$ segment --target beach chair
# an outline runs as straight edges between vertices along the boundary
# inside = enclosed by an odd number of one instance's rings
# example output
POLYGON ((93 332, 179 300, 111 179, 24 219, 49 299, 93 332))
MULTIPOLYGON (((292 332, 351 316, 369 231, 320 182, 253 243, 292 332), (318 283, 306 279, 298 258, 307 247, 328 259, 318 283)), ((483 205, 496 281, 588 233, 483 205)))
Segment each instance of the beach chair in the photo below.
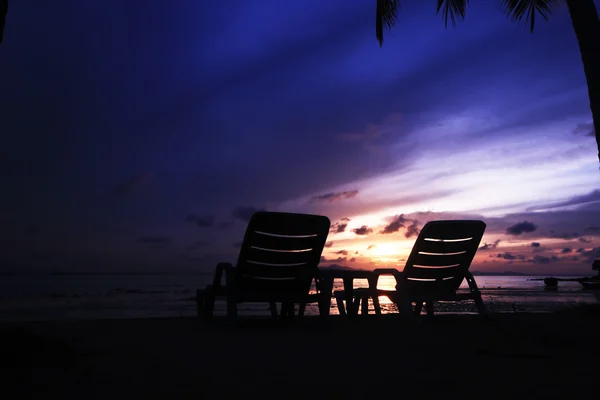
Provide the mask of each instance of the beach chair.
POLYGON ((318 274, 318 266, 330 227, 330 220, 324 216, 303 214, 272 212, 257 212, 252 217, 248 224, 236 266, 229 263, 219 263, 216 269, 213 284, 197 292, 197 305, 199 317, 212 317, 216 297, 223 297, 227 303, 227 315, 231 317, 237 316, 237 304, 245 302, 263 302, 269 304, 272 317, 277 315, 276 303, 281 303, 281 317, 294 317, 294 303, 299 304, 299 315, 303 315, 306 303, 320 300, 319 295, 308 295, 312 281, 318 274), (225 286, 221 285, 223 273, 225 277, 225 286))
MULTIPOLYGON (((396 279, 396 290, 370 289, 355 289, 351 300, 358 303, 367 301, 372 297, 376 313, 381 313, 378 300, 378 296, 386 296, 403 310, 409 310, 415 302, 414 313, 420 315, 425 304, 427 315, 433 315, 435 301, 457 301, 472 300, 480 314, 486 314, 486 309, 476 282, 469 269, 485 230, 485 222, 474 220, 429 221, 420 232, 402 272, 395 269, 374 269, 377 275, 393 275, 396 279), (469 291, 465 293, 456 293, 465 278, 468 284, 469 291)), ((346 299, 338 291, 335 298, 346 299)))

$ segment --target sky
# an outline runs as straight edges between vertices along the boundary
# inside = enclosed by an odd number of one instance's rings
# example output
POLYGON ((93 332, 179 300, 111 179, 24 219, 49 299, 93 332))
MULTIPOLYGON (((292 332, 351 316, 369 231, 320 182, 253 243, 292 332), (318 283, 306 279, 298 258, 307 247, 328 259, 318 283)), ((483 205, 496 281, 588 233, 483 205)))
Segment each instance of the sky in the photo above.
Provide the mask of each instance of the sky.
POLYGON ((226 2, 141 0, 93 2, 24 0, 11 4, 0 54, 0 105, 2 193, 0 203, 0 271, 212 271, 217 261, 235 261, 249 217, 257 210, 315 213, 328 216, 333 224, 320 265, 340 265, 357 268, 394 267, 401 269, 423 223, 438 219, 482 219, 488 227, 471 269, 489 272, 513 271, 530 274, 591 274, 591 262, 600 255, 600 177, 583 68, 566 7, 557 8, 548 22, 540 20, 533 35, 523 23, 507 20, 498 2, 472 2, 465 21, 446 30, 433 1, 404 1, 396 28, 386 33, 383 48, 375 39, 375 1, 319 0, 239 0, 233 8, 226 2))

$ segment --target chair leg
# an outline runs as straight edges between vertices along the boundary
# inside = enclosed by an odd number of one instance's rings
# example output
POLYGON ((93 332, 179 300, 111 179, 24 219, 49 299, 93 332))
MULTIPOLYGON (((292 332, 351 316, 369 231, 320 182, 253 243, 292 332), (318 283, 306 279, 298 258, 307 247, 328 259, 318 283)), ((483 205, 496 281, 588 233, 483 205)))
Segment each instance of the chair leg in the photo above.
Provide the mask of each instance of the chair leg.
POLYGON ((306 304, 307 303, 300 303, 298 307, 298 315, 299 317, 303 317, 305 312, 306 304))
POLYGON ((376 294, 375 293, 372 297, 374 309, 375 309, 375 313, 379 315, 381 314, 381 309, 379 301, 379 296, 376 294))
POLYGON ((338 292, 334 293, 335 296, 338 309, 340 315, 346 315, 346 311, 345 309, 344 302, 345 292, 338 292))
POLYGON ((419 301, 418 300, 415 304, 415 306, 414 311, 415 315, 420 315, 422 311, 423 306, 423 302, 419 301))
POLYGON ((484 303, 479 292, 474 297, 475 304, 478 311, 480 315, 486 315, 487 313, 487 311, 484 303))
POLYGON ((282 302, 281 304, 280 319, 284 319, 287 315, 288 309, 287 311, 286 303, 282 302))
POLYGON ((196 297, 197 311, 198 317, 208 319, 212 318, 214 313, 214 306, 215 298, 214 289, 212 285, 208 285, 204 290, 199 289, 196 293, 196 297))
POLYGON ((427 314, 427 316, 433 316, 434 314, 434 305, 432 301, 427 301, 425 305, 427 314))
MULTIPOLYGON (((360 307, 362 300, 361 296, 355 294, 351 301, 350 300, 351 306, 351 311, 347 305, 347 313, 350 314, 357 315, 359 310, 360 310, 360 307)), ((348 301, 347 299, 346 304, 348 304, 349 300, 348 301)))
POLYGON ((235 319, 237 316, 237 303, 236 299, 231 296, 227 296, 227 316, 232 319, 235 319))
POLYGON ((269 307, 271 315, 274 318, 276 318, 278 314, 277 309, 276 303, 274 302, 269 302, 269 307))
POLYGON ((368 313, 368 301, 369 297, 368 294, 363 295, 362 293, 360 296, 360 298, 362 305, 361 314, 363 315, 367 315, 368 313))

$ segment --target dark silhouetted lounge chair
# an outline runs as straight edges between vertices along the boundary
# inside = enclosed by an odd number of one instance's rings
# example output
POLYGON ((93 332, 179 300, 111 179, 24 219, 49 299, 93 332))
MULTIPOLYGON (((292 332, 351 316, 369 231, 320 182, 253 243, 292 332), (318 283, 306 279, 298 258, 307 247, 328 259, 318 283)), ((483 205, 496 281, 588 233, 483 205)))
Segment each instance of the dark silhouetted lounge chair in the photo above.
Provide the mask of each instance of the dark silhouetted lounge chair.
POLYGON ((237 304, 244 302, 262 302, 270 304, 271 316, 277 316, 276 303, 282 303, 281 316, 294 317, 294 303, 299 304, 299 315, 303 314, 306 303, 320 300, 319 296, 309 296, 311 283, 318 273, 318 266, 330 227, 330 221, 326 216, 273 212, 256 212, 249 221, 236 267, 229 263, 221 263, 217 265, 213 284, 202 290, 197 290, 198 317, 209 317, 213 316, 215 297, 225 297, 227 304, 227 315, 231 317, 237 316, 237 304), (222 276, 225 272, 225 286, 222 285, 222 276))
MULTIPOLYGON (((474 220, 450 220, 446 221, 433 221, 426 224, 421 231, 414 245, 403 271, 401 272, 395 269, 374 269, 378 275, 394 275, 397 283, 396 290, 370 289, 356 289, 352 300, 356 302, 366 302, 370 296, 373 300, 376 313, 380 313, 378 297, 382 295, 387 296, 402 310, 410 310, 411 304, 415 303, 414 314, 420 314, 424 304, 428 315, 433 315, 434 302, 441 301, 459 301, 470 300, 474 301, 479 314, 485 314, 486 310, 474 278, 470 272, 469 268, 478 248, 486 227, 485 222, 474 220), (456 293, 464 278, 469 286, 469 293, 456 293)), ((342 293, 336 292, 336 298, 345 299, 342 293)))

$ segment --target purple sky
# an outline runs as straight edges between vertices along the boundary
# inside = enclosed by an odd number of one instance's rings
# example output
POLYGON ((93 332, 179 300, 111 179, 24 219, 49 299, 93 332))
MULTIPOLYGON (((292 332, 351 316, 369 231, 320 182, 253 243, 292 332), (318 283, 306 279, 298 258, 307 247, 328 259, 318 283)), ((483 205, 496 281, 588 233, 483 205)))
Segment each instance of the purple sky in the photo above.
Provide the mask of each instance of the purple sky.
POLYGON ((583 68, 566 8, 557 9, 549 22, 539 22, 533 36, 524 24, 506 19, 498 2, 473 2, 465 22, 446 30, 433 2, 405 1, 397 27, 388 33, 382 49, 374 38, 375 1, 319 0, 240 0, 233 10, 227 2, 183 1, 142 0, 93 2, 62 0, 58 9, 40 1, 24 0, 11 5, 0 55, 0 116, 4 140, 0 150, 3 189, 0 198, 0 270, 212 270, 216 261, 233 261, 249 215, 256 209, 322 213, 339 226, 348 223, 343 233, 331 232, 324 260, 355 267, 402 266, 419 228, 429 219, 481 218, 489 225, 473 269, 548 274, 591 273, 591 260, 600 256, 600 181, 583 68))

